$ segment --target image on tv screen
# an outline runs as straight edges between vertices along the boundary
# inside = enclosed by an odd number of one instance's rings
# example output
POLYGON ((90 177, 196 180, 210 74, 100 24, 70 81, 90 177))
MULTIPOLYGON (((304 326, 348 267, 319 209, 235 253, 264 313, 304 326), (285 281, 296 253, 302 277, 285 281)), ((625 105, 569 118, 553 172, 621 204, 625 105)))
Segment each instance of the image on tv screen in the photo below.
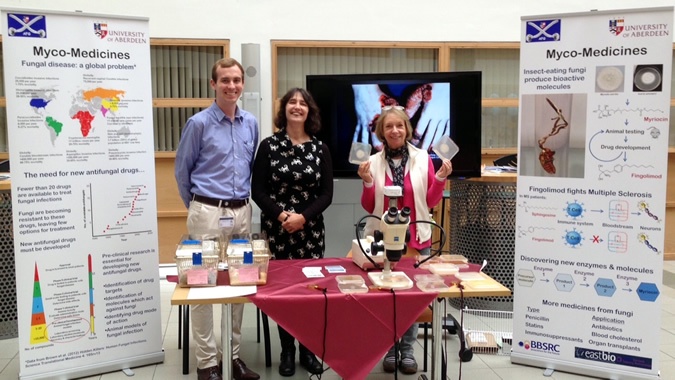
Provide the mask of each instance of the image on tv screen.
POLYGON ((355 84, 351 86, 354 93, 354 108, 357 121, 352 142, 370 143, 377 151, 382 150, 383 146, 376 136, 374 129, 383 107, 394 106, 401 106, 410 119, 413 129, 413 136, 411 143, 417 147, 432 153, 431 148, 442 136, 450 134, 449 126, 450 114, 450 83, 403 83, 399 84, 355 84))
POLYGON ((352 143, 371 144, 373 154, 383 149, 383 143, 375 136, 375 127, 384 107, 401 107, 410 119, 413 130, 411 144, 428 152, 437 169, 442 161, 431 148, 444 136, 450 137, 459 148, 459 152, 452 158, 453 168, 452 176, 471 177, 480 175, 481 135, 481 72, 436 72, 431 73, 348 74, 342 75, 307 75, 307 88, 316 101, 321 113, 322 126, 318 136, 329 148, 332 157, 334 177, 357 178, 357 165, 348 162, 352 143))

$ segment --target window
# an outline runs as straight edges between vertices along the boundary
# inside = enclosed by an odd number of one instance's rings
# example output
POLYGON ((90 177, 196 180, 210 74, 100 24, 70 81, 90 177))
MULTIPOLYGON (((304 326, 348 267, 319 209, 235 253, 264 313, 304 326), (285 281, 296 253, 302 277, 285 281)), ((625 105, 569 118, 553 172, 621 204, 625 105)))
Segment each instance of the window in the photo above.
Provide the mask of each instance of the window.
POLYGON ((151 39, 151 59, 154 136, 156 151, 173 151, 177 149, 181 129, 189 117, 210 105, 215 95, 209 84, 213 63, 219 59, 228 56, 229 41, 223 40, 197 40, 151 39))

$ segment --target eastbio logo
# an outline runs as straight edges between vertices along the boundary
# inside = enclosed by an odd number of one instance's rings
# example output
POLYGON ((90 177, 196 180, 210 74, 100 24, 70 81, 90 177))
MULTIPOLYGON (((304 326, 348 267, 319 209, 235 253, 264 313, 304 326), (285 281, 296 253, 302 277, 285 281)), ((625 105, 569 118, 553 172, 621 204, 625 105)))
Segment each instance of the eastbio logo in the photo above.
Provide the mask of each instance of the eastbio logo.
POLYGON ((616 363, 617 358, 613 353, 588 349, 577 347, 575 347, 575 357, 585 359, 609 363, 616 363))
POLYGON ((626 366, 647 369, 652 369, 652 359, 648 358, 622 354, 579 347, 575 347, 575 358, 626 366))
POLYGON ((523 341, 519 342, 519 346, 527 350, 528 350, 558 354, 560 353, 560 345, 544 342, 537 341, 531 340, 533 341, 523 341))

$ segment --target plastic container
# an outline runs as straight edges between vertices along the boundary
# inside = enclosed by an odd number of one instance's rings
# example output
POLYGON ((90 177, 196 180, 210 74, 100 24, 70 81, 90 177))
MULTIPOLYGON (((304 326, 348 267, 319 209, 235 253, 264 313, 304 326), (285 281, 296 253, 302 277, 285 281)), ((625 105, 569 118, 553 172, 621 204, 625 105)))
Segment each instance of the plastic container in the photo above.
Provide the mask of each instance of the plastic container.
POLYGON ((182 236, 176 248, 176 257, 185 257, 192 258, 192 252, 201 252, 205 256, 219 256, 223 247, 223 241, 222 237, 219 233, 195 234, 191 235, 187 234, 182 236))
POLYGON ((440 255, 441 261, 442 262, 457 264, 467 264, 468 260, 465 256, 461 255, 451 254, 447 254, 449 255, 440 255))
POLYGON ((483 273, 477 272, 461 272, 454 275, 458 280, 463 281, 485 281, 489 279, 482 274, 483 273))
MULTIPOLYGON (((428 270, 430 265, 436 263, 445 263, 454 264, 458 266, 458 268, 464 268, 468 267, 468 260, 465 256, 461 255, 450 255, 444 254, 433 257, 421 265, 420 264, 420 268, 428 270)), ((421 261, 428 256, 418 256, 418 261, 421 261)))
POLYGON ((429 265, 429 271, 434 274, 442 276, 453 275, 458 273, 459 269, 457 265, 450 263, 433 263, 429 265))
POLYGON ((230 285, 236 286, 239 285, 264 285, 267 281, 268 267, 270 256, 269 254, 254 254, 250 250, 241 255, 229 255, 227 258, 229 278, 230 278, 230 285))
POLYGON ((338 284, 338 288, 341 292, 346 294, 361 293, 368 293, 368 288, 365 284, 363 277, 356 275, 339 275, 335 277, 338 284))
POLYGON ((217 271, 220 253, 222 246, 222 236, 218 231, 213 233, 195 234, 187 234, 182 236, 176 247, 176 251, 175 258, 179 280, 178 285, 182 287, 192 287, 213 286, 217 286, 217 271))
POLYGON ((335 277, 338 284, 346 284, 350 283, 363 284, 365 283, 363 277, 359 275, 339 275, 335 277))
POLYGON ((422 292, 430 292, 437 293, 451 290, 450 287, 446 285, 442 277, 436 274, 419 274, 415 276, 416 285, 422 292))
POLYGON ((217 286, 217 268, 219 260, 219 255, 204 255, 200 252, 195 251, 193 255, 189 257, 185 256, 176 257, 176 262, 178 273, 178 285, 181 287, 194 287, 217 286))

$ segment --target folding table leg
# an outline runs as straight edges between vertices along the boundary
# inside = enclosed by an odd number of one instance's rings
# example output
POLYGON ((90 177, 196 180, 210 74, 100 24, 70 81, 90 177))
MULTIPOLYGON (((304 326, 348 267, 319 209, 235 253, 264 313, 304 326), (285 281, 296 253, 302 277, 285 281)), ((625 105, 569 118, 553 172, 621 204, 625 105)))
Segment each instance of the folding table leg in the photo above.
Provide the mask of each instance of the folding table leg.
POLYGON ((183 353, 183 374, 189 374, 189 323, 190 305, 183 305, 183 315, 182 319, 183 325, 182 329, 183 353))

